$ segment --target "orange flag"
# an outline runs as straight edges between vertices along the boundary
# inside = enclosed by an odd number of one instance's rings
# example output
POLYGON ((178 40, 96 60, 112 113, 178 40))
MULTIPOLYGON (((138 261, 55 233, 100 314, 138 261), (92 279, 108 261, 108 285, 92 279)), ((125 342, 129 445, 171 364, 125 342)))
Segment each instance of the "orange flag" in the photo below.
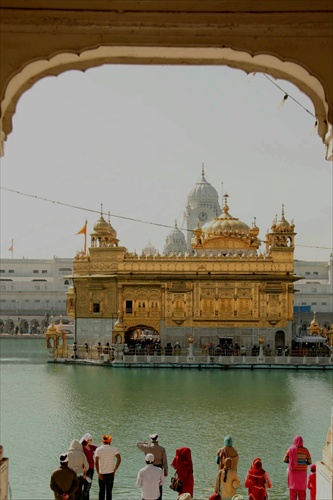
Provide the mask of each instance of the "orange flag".
POLYGON ((85 234, 86 236, 87 228, 87 221, 85 221, 85 223, 81 230, 76 233, 77 235, 80 234, 85 234))
POLYGON ((84 225, 80 231, 76 233, 77 235, 80 234, 84 234, 84 252, 86 255, 86 247, 87 231, 87 220, 86 220, 84 225))
POLYGON ((11 245, 8 250, 9 251, 13 253, 13 238, 11 241, 11 245))

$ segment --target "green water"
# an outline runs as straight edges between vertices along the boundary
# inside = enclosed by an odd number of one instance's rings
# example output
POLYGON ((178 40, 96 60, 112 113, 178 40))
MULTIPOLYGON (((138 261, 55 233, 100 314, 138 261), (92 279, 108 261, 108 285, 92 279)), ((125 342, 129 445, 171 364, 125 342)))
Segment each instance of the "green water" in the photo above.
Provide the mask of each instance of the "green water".
MULTIPOLYGON (((238 473, 243 486, 246 472, 255 456, 260 456, 273 484, 269 500, 287 500, 286 465, 282 461, 285 452, 295 435, 301 434, 314 462, 320 459, 330 421, 332 393, 332 372, 316 371, 261 370, 207 371, 172 369, 130 369, 48 364, 44 339, 0 339, 1 369, 1 442, 4 447, 5 456, 9 457, 9 475, 12 500, 51 500, 53 496, 49 486, 50 473, 58 466, 58 456, 68 448, 71 440, 90 432, 98 445, 103 432, 113 434, 113 444, 120 449, 122 463, 116 476, 113 499, 132 500, 141 499, 140 490, 134 486, 137 472, 144 464, 144 455, 135 446, 136 441, 148 439, 150 433, 157 432, 171 462, 177 447, 188 446, 192 451, 195 479, 195 500, 207 499, 213 491, 216 475, 215 452, 223 443, 224 435, 231 434, 240 456, 238 473)), ((164 500, 175 499, 177 495, 166 486, 163 495, 164 500)), ((93 482, 91 499, 96 500, 98 493, 96 476, 93 482)), ((242 487, 238 491, 245 495, 246 489, 242 487)))

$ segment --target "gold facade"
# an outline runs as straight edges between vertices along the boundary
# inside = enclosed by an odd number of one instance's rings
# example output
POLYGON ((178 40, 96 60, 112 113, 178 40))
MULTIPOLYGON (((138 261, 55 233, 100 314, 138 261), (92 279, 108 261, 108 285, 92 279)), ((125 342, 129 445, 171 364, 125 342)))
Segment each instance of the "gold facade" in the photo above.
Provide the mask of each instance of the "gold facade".
MULTIPOLYGON (((80 253, 74 259, 73 270, 74 287, 70 290, 67 302, 69 314, 81 320, 113 320, 110 342, 128 342, 134 332, 144 329, 153 330, 160 335, 162 344, 170 340, 170 332, 184 337, 184 343, 194 331, 195 342, 201 343, 201 337, 215 338, 217 330, 220 336, 227 336, 229 331, 246 330, 255 331, 266 339, 268 330, 274 335, 277 331, 283 332, 285 343, 291 340, 291 325, 293 318, 293 284, 298 278, 294 276, 294 226, 285 220, 283 210, 281 220, 273 223, 271 232, 266 235, 266 254, 257 253, 260 242, 258 235, 259 229, 254 225, 250 228, 231 216, 225 203, 223 215, 194 230, 193 246, 196 254, 149 255, 130 253, 115 240, 90 247, 87 255, 80 253), (227 224, 231 228, 228 232, 219 230, 227 224), (212 224, 220 231, 218 235, 212 231, 212 224)), ((115 230, 105 222, 102 215, 95 227, 90 239, 96 243, 102 219, 104 232, 106 224, 111 228, 115 239, 115 230)))

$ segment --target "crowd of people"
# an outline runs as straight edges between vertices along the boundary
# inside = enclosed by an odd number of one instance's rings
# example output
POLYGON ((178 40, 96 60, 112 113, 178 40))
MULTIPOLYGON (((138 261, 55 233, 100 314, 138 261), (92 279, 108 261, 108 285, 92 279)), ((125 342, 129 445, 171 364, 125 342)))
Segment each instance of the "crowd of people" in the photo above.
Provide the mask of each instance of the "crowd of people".
MULTIPOLYGON (((102 435, 102 442, 100 446, 92 444, 92 435, 87 433, 79 440, 73 440, 68 450, 60 455, 60 466, 51 474, 50 487, 53 491, 55 500, 90 500, 90 490, 95 470, 98 477, 99 493, 99 500, 112 500, 112 492, 116 472, 121 463, 121 456, 118 448, 112 446, 112 436, 107 434, 102 435)), ((158 434, 150 434, 150 441, 136 443, 137 448, 145 454, 145 466, 138 471, 136 482, 136 486, 141 489, 141 500, 162 500, 163 488, 167 481, 168 472, 168 462, 165 448, 159 444, 158 434)), ((316 466, 312 464, 310 451, 305 447, 301 436, 296 436, 292 445, 287 450, 283 460, 288 466, 288 484, 290 500, 306 500, 306 490, 310 489, 310 500, 316 500, 316 466), (311 474, 307 476, 307 467, 311 465, 311 474)), ((216 460, 218 471, 214 491, 208 500, 244 500, 244 497, 237 493, 237 488, 242 484, 237 472, 239 460, 238 450, 233 446, 233 440, 231 436, 225 436, 223 447, 216 452, 216 460)), ((191 449, 187 447, 177 449, 171 464, 174 472, 169 486, 177 493, 177 500, 192 500, 194 493, 194 476, 191 449)), ((262 460, 257 457, 253 461, 246 475, 244 486, 248 489, 248 500, 268 500, 268 490, 273 486, 268 474, 263 467, 262 460)))

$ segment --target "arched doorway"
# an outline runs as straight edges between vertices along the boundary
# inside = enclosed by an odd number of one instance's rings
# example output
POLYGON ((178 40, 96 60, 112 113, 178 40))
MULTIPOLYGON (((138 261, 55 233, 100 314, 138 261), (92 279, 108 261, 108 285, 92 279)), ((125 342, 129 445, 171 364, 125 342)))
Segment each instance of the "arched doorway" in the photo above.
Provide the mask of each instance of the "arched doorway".
POLYGON ((284 348, 286 344, 285 337, 285 332, 281 330, 278 330, 275 334, 275 348, 279 350, 279 349, 284 348))
POLYGON ((29 324, 27 320, 25 319, 21 319, 20 324, 20 332, 23 333, 28 333, 29 331, 29 324))
POLYGON ((9 319, 8 318, 5 322, 4 332, 9 334, 13 334, 15 331, 15 325, 13 320, 9 319))
POLYGON ((125 333, 125 342, 127 346, 129 353, 134 354, 152 354, 157 351, 160 351, 161 347, 160 340, 160 336, 156 329, 148 325, 143 325, 142 324, 129 328, 125 333))

